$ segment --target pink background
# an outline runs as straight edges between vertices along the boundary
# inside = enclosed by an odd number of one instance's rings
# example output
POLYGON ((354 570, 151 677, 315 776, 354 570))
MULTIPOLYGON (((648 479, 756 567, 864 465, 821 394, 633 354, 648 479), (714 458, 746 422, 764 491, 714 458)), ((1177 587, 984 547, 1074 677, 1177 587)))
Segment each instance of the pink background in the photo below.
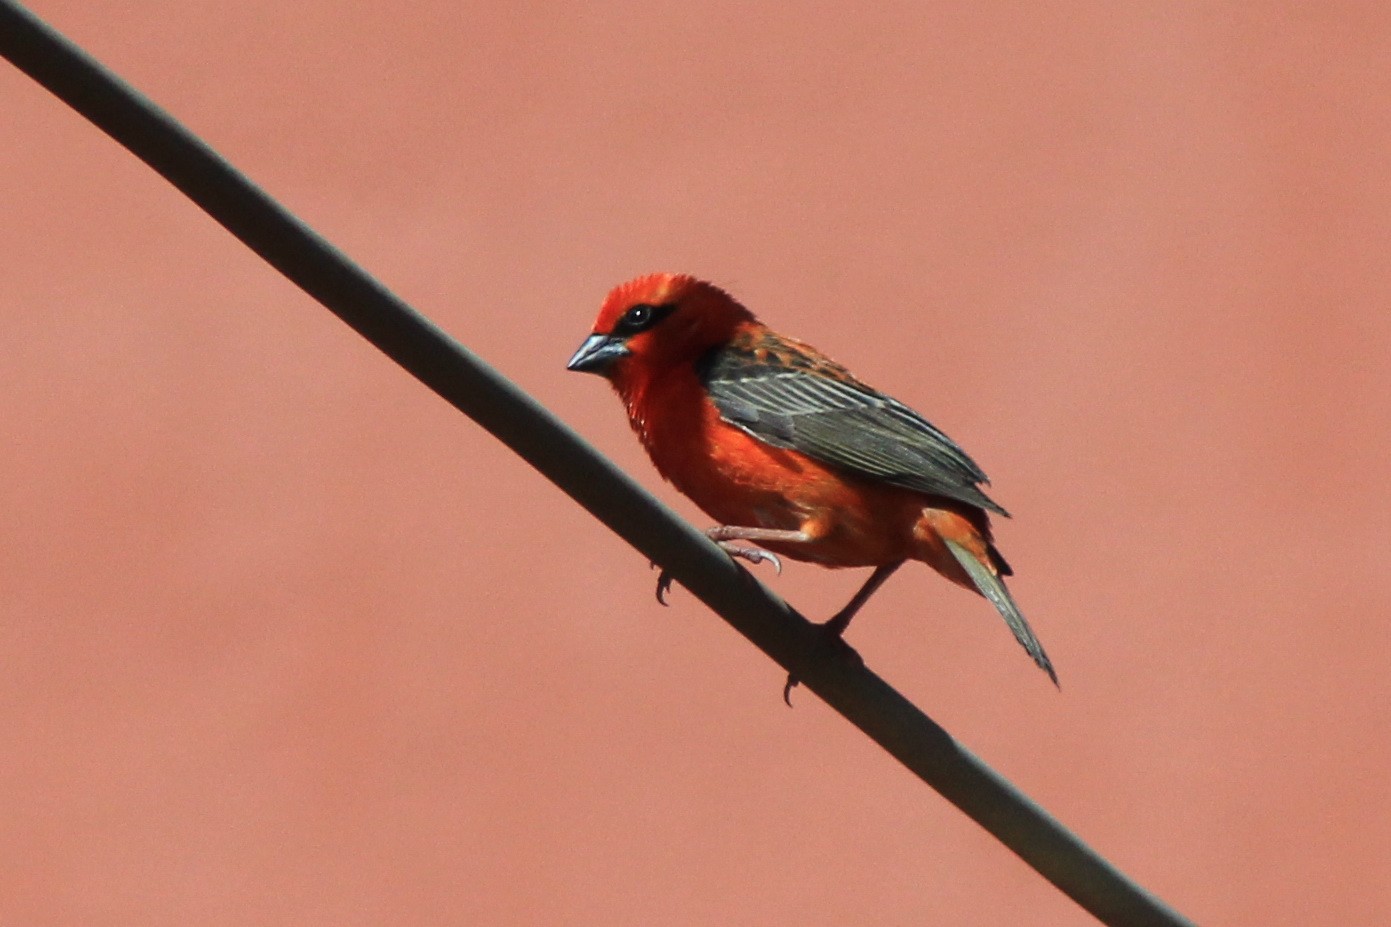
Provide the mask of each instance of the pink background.
MULTIPOLYGON (((1126 871, 1202 924, 1368 924, 1391 921, 1391 713, 1390 287, 1391 9, 1384 4, 896 4, 506 4, 33 0, 34 9, 160 103, 388 285, 538 397, 700 525, 705 519, 654 476, 603 382, 563 371, 608 287, 641 271, 686 270, 720 281, 781 330, 811 341, 931 417, 982 462, 1014 519, 999 529, 1020 598, 1061 672, 1061 694, 1030 664, 986 605, 918 567, 894 578, 850 632, 869 664, 1126 871)), ((0 67, 0 409, 0 924, 1092 924, 1088 916, 806 692, 786 710, 777 669, 680 589, 661 611, 647 564, 555 489, 277 275, 133 158, 7 65, 0 67)), ((828 615, 863 577, 795 564, 771 585, 812 615, 828 615)))

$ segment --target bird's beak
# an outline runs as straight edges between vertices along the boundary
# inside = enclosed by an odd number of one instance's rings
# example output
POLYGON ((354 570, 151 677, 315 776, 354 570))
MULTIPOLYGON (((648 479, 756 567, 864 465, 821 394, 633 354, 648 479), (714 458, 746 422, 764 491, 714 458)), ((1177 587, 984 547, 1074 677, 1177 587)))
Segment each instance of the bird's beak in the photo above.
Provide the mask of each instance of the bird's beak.
POLYGON ((617 360, 631 353, 623 338, 595 333, 589 336, 574 354, 567 364, 567 370, 602 374, 617 360))

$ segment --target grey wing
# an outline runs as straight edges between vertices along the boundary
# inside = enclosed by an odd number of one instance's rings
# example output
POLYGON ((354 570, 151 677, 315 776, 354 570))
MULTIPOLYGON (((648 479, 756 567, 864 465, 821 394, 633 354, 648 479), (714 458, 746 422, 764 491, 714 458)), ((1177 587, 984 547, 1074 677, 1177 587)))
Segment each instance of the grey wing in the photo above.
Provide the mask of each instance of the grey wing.
POLYGON ((856 381, 839 367, 816 372, 814 367, 793 367, 756 362, 747 356, 726 351, 707 359, 702 370, 705 385, 722 418, 772 446, 799 451, 817 460, 873 480, 970 504, 1003 515, 1009 514, 977 487, 989 481, 983 471, 954 441, 909 407, 856 381))

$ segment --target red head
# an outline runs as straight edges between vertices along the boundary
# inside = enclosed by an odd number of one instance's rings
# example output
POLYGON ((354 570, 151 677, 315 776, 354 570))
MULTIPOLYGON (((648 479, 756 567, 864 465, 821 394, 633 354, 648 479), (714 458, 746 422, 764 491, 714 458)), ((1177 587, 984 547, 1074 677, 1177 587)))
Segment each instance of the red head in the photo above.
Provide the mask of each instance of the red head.
POLYGON ((640 277, 616 287, 606 298, 594 325, 593 333, 580 347, 566 366, 571 370, 596 373, 610 379, 621 393, 658 373, 695 361, 712 348, 729 342, 739 328, 755 321, 754 316, 724 291, 714 285, 683 274, 658 273, 640 277))

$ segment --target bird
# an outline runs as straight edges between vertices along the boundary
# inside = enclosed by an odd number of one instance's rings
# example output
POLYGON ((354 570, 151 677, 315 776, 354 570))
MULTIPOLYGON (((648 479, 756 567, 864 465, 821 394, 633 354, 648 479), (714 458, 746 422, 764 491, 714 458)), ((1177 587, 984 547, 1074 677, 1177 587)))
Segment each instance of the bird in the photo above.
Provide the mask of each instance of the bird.
MULTIPOLYGON (((873 568, 855 596, 820 627, 837 641, 869 598, 908 560, 922 561, 950 581, 984 597, 994 606, 1029 656, 1058 685, 1053 665, 1005 583, 1013 571, 996 546, 989 517, 1009 514, 982 490, 987 475, 958 444, 911 407, 873 388, 811 345, 773 331, 724 289, 685 273, 652 273, 619 284, 605 297, 591 332, 568 361, 567 370, 597 374, 608 380, 625 406, 629 421, 659 474, 717 522, 705 534, 733 556, 756 563, 769 560, 781 571, 780 556, 833 568, 873 568)), ((671 581, 664 573, 658 584, 659 601, 671 581)), ((789 675, 784 699, 798 680, 789 675)))

